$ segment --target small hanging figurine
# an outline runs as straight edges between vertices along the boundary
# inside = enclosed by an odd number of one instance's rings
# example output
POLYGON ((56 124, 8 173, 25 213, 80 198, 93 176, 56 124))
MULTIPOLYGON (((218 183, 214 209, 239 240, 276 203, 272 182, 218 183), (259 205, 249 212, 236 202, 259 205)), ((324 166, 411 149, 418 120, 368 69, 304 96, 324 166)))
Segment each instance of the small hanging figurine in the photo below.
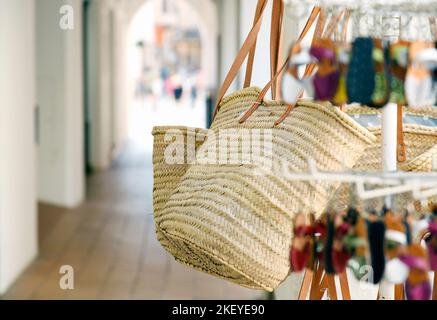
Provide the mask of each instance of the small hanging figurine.
POLYGON ((412 244, 408 246, 407 253, 404 255, 400 256, 401 261, 406 264, 409 268, 409 274, 405 284, 405 289, 406 295, 408 300, 429 300, 431 296, 431 287, 428 276, 429 267, 429 263, 426 251, 420 244, 412 244))
POLYGON ((317 100, 328 101, 332 100, 337 90, 340 75, 336 59, 336 55, 335 46, 332 40, 325 38, 314 41, 309 53, 318 60, 318 69, 313 79, 314 91, 314 98, 317 100))
POLYGON ((307 268, 312 269, 314 262, 314 232, 313 228, 314 220, 313 214, 308 216, 302 213, 296 215, 294 222, 294 232, 290 254, 290 262, 292 271, 299 272, 307 268))

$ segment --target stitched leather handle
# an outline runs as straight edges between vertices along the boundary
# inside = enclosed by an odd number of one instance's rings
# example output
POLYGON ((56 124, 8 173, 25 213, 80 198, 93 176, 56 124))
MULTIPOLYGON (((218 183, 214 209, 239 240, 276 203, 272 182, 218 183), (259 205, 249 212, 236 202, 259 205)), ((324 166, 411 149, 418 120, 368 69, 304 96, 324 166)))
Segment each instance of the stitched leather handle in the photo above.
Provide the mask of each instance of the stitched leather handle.
MULTIPOLYGON (((277 73, 267 85, 263 89, 259 95, 258 98, 249 110, 243 115, 239 121, 240 123, 244 123, 257 109, 262 102, 266 94, 274 82, 286 68, 293 54, 297 53, 298 48, 306 33, 311 26, 317 16, 317 14, 308 27, 308 23, 312 17, 307 22, 301 35, 296 42, 295 46, 290 51, 290 53, 286 60, 277 73)), ((344 28, 347 29, 347 24, 349 20, 350 14, 348 10, 344 10, 337 15, 332 16, 331 20, 325 30, 326 18, 325 12, 321 10, 318 15, 319 17, 313 37, 312 44, 321 37, 330 38, 334 32, 342 15, 344 14, 346 20, 344 28)), ((280 125, 290 113, 294 107, 294 105, 288 105, 285 111, 278 120, 275 121, 275 125, 280 125)), ((312 74, 316 65, 312 64, 307 66, 303 77, 307 77, 312 74)), ((301 90, 298 96, 299 99, 303 94, 303 90, 301 90)), ((343 30, 344 38, 346 38, 346 31, 343 30)))
POLYGON ((398 104, 397 109, 397 161, 401 163, 406 161, 406 147, 404 139, 403 124, 403 109, 402 105, 398 104))
MULTIPOLYGON (((303 30, 296 42, 291 49, 290 53, 285 61, 274 77, 272 78, 262 90, 254 104, 252 106, 242 117, 239 121, 241 123, 245 122, 257 109, 262 102, 266 94, 271 87, 273 83, 286 68, 290 60, 292 55, 299 51, 300 45, 306 35, 314 22, 318 18, 312 41, 314 44, 314 41, 322 36, 324 28, 326 21, 326 16, 324 11, 317 7, 313 9, 313 10, 310 16, 305 25, 303 30)), ((308 65, 305 71, 305 76, 307 76, 313 72, 315 65, 308 65)), ((293 106, 289 106, 286 111, 277 122, 286 117, 291 110, 293 106)))
MULTIPOLYGON (((272 79, 277 72, 279 61, 281 43, 282 29, 282 25, 284 9, 284 5, 282 0, 276 1, 275 0, 273 4, 271 29, 270 36, 270 76, 272 79)), ((272 95, 273 99, 276 99, 277 89, 277 79, 272 84, 272 95)))
MULTIPOLYGON (((256 21, 243 44, 234 61, 222 85, 219 90, 213 117, 217 114, 220 103, 232 83, 235 79, 246 57, 248 57, 248 66, 246 70, 245 86, 250 85, 250 80, 252 72, 255 49, 257 38, 261 25, 263 13, 264 13, 268 0, 259 0, 257 7, 258 9, 255 19, 256 21)), ((271 76, 277 74, 278 68, 282 24, 283 12, 283 4, 282 0, 273 0, 272 20, 271 27, 270 52, 274 54, 271 57, 271 76)), ((317 16, 321 9, 318 7, 313 8, 309 21, 313 15, 317 16)), ((269 83, 274 86, 276 85, 277 77, 274 77, 269 83)))
MULTIPOLYGON (((269 0, 258 0, 253 26, 235 59, 222 85, 219 90, 213 117, 215 117, 220 103, 232 83, 235 79, 246 57, 248 57, 246 69, 246 73, 244 83, 244 88, 250 86, 252 75, 257 39, 262 22, 262 18, 269 0)), ((284 6, 282 0, 273 0, 272 16, 271 23, 271 32, 270 47, 271 59, 271 75, 275 74, 278 66, 280 42, 281 38, 282 22, 284 6)))
POLYGON ((217 113, 219 104, 237 75, 244 61, 249 54, 250 53, 248 64, 248 68, 246 74, 247 79, 247 73, 251 75, 253 62, 254 52, 258 34, 261 26, 263 13, 267 4, 267 0, 259 0, 257 6, 255 18, 255 22, 250 31, 235 59, 218 92, 217 101, 213 115, 213 119, 217 113))

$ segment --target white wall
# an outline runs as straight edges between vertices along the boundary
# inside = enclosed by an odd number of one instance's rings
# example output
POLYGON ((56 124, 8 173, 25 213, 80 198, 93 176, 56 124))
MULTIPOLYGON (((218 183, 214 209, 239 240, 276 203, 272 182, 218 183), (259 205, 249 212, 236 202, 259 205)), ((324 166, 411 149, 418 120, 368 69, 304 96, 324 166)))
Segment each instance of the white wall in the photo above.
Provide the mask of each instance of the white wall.
POLYGON ((34 0, 0 0, 0 144, 0 290, 0 294, 4 293, 21 272, 35 256, 37 252, 35 174, 34 113, 35 100, 34 89, 34 0))
MULTIPOLYGON (((262 87, 264 87, 270 79, 270 33, 271 13, 272 3, 273 1, 269 1, 265 11, 260 32, 259 33, 252 77, 252 85, 262 87)), ((252 27, 257 1, 249 0, 240 0, 240 30, 241 34, 240 39, 240 46, 242 45, 252 27)), ((240 78, 240 88, 242 88, 244 81, 244 74, 240 78)), ((245 71, 245 64, 242 70, 245 71)))
MULTIPOLYGON (((219 7, 220 13, 219 23, 220 31, 220 47, 219 76, 219 85, 221 85, 225 78, 233 62, 240 47, 240 41, 239 14, 239 0, 222 0, 219 7)), ((239 81, 238 79, 229 87, 229 92, 235 91, 239 86, 239 81)))
POLYGON ((125 42, 126 26, 123 13, 115 1, 96 0, 91 2, 89 14, 88 64, 90 68, 89 79, 89 99, 91 127, 91 164, 94 169, 101 170, 108 168, 127 136, 127 112, 128 108, 126 104, 125 91, 125 42))
POLYGON ((81 0, 37 0, 36 5, 36 31, 37 43, 36 48, 37 102, 40 108, 40 140, 38 148, 38 196, 41 201, 67 207, 73 207, 79 205, 84 199, 84 158, 83 133, 84 129, 83 110, 82 39, 82 9, 81 0), (59 11, 63 4, 71 5, 74 10, 74 30, 62 30, 59 25, 61 15, 59 11))

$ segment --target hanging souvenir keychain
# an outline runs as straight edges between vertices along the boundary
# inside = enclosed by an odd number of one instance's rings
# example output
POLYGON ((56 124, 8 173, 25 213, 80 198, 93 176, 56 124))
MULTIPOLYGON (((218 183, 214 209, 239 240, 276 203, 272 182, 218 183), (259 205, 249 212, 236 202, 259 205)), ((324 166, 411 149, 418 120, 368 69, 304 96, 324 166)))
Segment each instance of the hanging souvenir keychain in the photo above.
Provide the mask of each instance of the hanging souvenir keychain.
POLYGON ((405 92, 409 107, 419 107, 432 106, 435 104, 437 95, 436 89, 437 87, 434 81, 432 71, 437 65, 437 51, 430 42, 419 41, 411 43, 409 50, 409 65, 406 76, 405 85, 405 92))
POLYGON ((282 77, 282 96, 283 100, 290 104, 294 104, 296 100, 300 95, 303 90, 306 91, 309 96, 313 96, 312 81, 313 74, 306 77, 300 77, 300 72, 303 67, 318 62, 309 54, 309 50, 299 47, 293 46, 291 50, 295 50, 291 54, 291 58, 288 67, 286 71, 282 77))
POLYGON ((337 64, 335 47, 333 41, 327 38, 323 38, 315 42, 310 49, 310 53, 318 62, 318 68, 316 73, 313 78, 314 92, 314 99, 322 101, 332 101, 337 90, 340 75, 339 68, 337 64))
POLYGON ((345 243, 348 249, 351 253, 351 257, 348 262, 348 266, 352 271, 357 279, 359 280, 365 275, 362 273, 366 271, 362 268, 366 265, 367 239, 367 235, 366 222, 362 217, 359 211, 353 207, 350 207, 347 212, 346 220, 351 226, 351 230, 345 240, 345 243))
POLYGON ((404 40, 400 40, 390 45, 390 69, 391 74, 390 81, 390 88, 391 92, 389 101, 400 105, 407 105, 407 100, 405 94, 405 80, 407 72, 408 62, 408 52, 410 43, 404 40))
POLYGON ((373 50, 374 46, 373 39, 369 37, 357 37, 352 44, 351 60, 348 67, 346 84, 347 82, 347 90, 349 102, 354 103, 359 103, 363 105, 370 105, 372 101, 372 97, 375 87, 375 74, 373 56, 373 50))
POLYGON ((385 248, 386 264, 384 278, 388 281, 395 284, 400 284, 404 283, 408 276, 409 269, 399 258, 406 253, 407 239, 407 230, 406 226, 402 220, 402 217, 394 214, 390 209, 385 213, 384 220, 386 228, 385 237, 385 248))
POLYGON ((299 272, 307 268, 311 269, 314 264, 314 258, 315 254, 314 249, 314 232, 313 227, 315 218, 312 214, 306 215, 303 213, 299 213, 295 216, 294 223, 294 231, 291 249, 290 254, 290 262, 292 271, 299 272))
MULTIPOLYGON (((370 257, 371 264, 373 272, 373 276, 372 283, 377 284, 380 282, 383 277, 385 269, 384 239, 386 230, 384 222, 381 219, 376 211, 372 211, 368 213, 367 226, 367 233, 368 237, 367 239, 369 247, 370 257)), ((384 208, 382 212, 386 211, 384 208)))

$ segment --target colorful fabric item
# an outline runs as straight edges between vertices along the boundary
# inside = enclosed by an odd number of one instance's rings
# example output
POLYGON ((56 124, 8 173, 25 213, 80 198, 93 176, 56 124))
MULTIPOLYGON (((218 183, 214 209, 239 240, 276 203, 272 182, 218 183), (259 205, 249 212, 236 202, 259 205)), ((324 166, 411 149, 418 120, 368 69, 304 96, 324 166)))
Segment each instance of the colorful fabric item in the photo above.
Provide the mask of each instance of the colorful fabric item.
POLYGON ((338 68, 334 43, 329 39, 320 39, 314 43, 310 50, 310 54, 318 60, 318 69, 313 79, 314 91, 314 97, 316 100, 331 101, 333 98, 337 90, 340 74, 338 68))
POLYGON ((383 277, 385 269, 384 240, 385 229, 385 225, 383 222, 372 217, 372 220, 368 220, 367 222, 368 240, 371 259, 371 265, 373 269, 373 283, 376 284, 380 282, 383 277))
POLYGON ((352 255, 348 248, 346 241, 349 234, 352 228, 350 224, 346 221, 345 221, 341 215, 337 214, 334 221, 334 236, 333 240, 332 261, 333 268, 335 273, 339 274, 345 271, 348 262, 352 255))
POLYGON ((333 103, 340 106, 346 104, 348 100, 347 87, 347 74, 348 66, 350 59, 350 49, 345 46, 338 46, 336 52, 339 69, 339 79, 337 89, 335 95, 333 99, 333 103))
POLYGON ((407 70, 408 62, 408 58, 409 42, 401 40, 391 45, 390 50, 390 66, 391 76, 390 85, 391 93, 389 101, 395 103, 403 105, 407 104, 404 87, 407 70))
POLYGON ((360 37, 355 39, 352 45, 352 54, 347 73, 347 90, 349 102, 353 103, 354 102, 366 105, 372 105, 372 98, 375 88, 375 76, 373 54, 374 43, 372 38, 364 37, 360 37))
POLYGON ((408 252, 404 255, 400 256, 400 260, 406 265, 410 268, 410 270, 405 286, 406 295, 408 300, 429 300, 431 296, 431 287, 429 281, 428 274, 429 266, 427 258, 427 254, 424 248, 419 244, 413 244, 408 247, 408 252))
POLYGON ((350 208, 347 213, 346 218, 347 222, 352 226, 351 231, 345 242, 349 252, 351 252, 351 257, 348 262, 348 266, 352 271, 357 279, 359 280, 365 275, 365 271, 363 268, 366 264, 367 236, 367 232, 365 222, 362 218, 357 210, 353 208, 350 208))
POLYGON ((379 108, 383 107, 388 102, 389 94, 390 94, 389 87, 389 80, 387 67, 388 51, 388 47, 383 47, 383 42, 379 39, 374 39, 374 45, 372 53, 372 56, 374 64, 375 80, 375 85, 373 93, 371 99, 371 104, 368 106, 379 108))

